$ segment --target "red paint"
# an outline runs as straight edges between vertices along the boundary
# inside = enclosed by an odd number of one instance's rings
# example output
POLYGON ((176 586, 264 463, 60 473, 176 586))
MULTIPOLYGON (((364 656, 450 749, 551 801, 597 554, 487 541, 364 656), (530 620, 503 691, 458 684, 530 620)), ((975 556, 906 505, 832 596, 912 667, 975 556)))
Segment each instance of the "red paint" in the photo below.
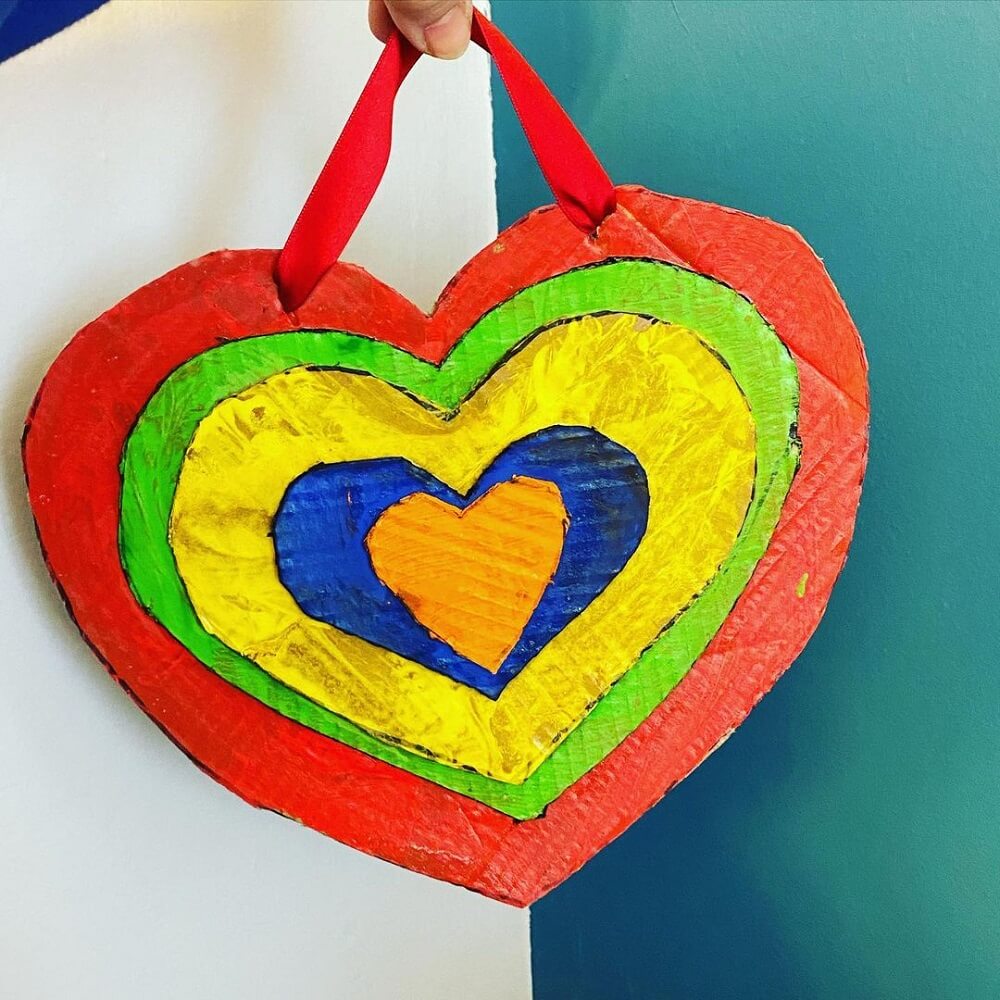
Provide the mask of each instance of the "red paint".
POLYGON ((448 286, 431 318, 357 266, 335 263, 304 307, 291 316, 281 309, 272 277, 276 251, 222 251, 183 265, 127 298, 79 333, 50 368, 29 416, 23 450, 30 497, 48 564, 80 628, 110 671, 172 739, 220 782, 252 803, 284 813, 363 851, 518 905, 526 905, 568 876, 696 766, 746 715, 797 655, 819 622, 850 542, 867 452, 868 401, 865 357, 855 327, 818 258, 796 233, 778 224, 721 207, 619 187, 619 208, 590 239, 554 207, 538 210, 511 228, 470 262, 448 286), (721 631, 675 691, 623 744, 549 806, 543 818, 519 823, 489 808, 338 743, 282 717, 207 670, 143 611, 131 594, 118 557, 119 456, 136 416, 162 379, 186 359, 223 341, 294 329, 341 328, 385 340, 435 361, 487 310, 527 285, 590 261, 629 254, 679 262, 729 284, 752 300, 795 356, 801 377, 803 462, 768 550, 721 631), (805 598, 794 594, 805 567, 810 574, 805 598))

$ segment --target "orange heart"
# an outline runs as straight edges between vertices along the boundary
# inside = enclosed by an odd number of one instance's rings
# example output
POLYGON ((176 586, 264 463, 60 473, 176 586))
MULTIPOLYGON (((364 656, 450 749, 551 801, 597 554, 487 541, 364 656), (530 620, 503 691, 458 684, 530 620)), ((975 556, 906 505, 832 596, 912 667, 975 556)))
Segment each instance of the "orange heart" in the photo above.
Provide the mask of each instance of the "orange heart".
POLYGON ((385 510, 370 530, 365 542, 377 576, 401 599, 415 618, 433 635, 470 660, 496 674, 519 639, 554 574, 560 560, 568 519, 560 492, 554 483, 520 476, 496 485, 463 510, 425 493, 414 493, 385 510))

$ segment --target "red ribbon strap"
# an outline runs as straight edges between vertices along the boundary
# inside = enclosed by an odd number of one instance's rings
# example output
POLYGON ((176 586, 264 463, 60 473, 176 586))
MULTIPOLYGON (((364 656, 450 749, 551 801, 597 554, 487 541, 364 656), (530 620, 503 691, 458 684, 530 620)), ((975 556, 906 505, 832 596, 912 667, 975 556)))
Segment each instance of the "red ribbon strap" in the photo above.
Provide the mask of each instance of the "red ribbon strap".
MULTIPOLYGON (((398 31, 394 31, 299 215, 275 266, 275 279, 283 306, 290 312, 301 305, 327 270, 336 262, 364 214, 384 174, 391 146, 393 110, 396 93, 421 54, 398 31)), ((539 166, 562 211, 575 226, 590 234, 615 208, 615 191, 611 180, 562 107, 513 44, 491 22, 475 10, 471 38, 492 56, 539 166)))

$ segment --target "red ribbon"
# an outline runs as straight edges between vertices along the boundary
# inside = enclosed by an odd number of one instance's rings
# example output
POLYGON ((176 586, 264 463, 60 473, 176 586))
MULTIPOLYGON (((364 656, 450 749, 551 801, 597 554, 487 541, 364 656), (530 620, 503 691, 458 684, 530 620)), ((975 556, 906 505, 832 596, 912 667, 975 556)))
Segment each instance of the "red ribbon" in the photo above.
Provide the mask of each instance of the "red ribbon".
MULTIPOLYGON (((391 147, 393 110, 396 93, 421 54, 398 31, 394 31, 299 215, 275 266, 275 280, 284 309, 291 312, 302 304, 328 269, 336 262, 364 214, 384 174, 391 147)), ((611 180, 560 104, 513 44, 491 22, 475 10, 472 25, 472 39, 492 56, 539 166, 562 211, 574 225, 591 234, 615 208, 615 191, 611 180)))

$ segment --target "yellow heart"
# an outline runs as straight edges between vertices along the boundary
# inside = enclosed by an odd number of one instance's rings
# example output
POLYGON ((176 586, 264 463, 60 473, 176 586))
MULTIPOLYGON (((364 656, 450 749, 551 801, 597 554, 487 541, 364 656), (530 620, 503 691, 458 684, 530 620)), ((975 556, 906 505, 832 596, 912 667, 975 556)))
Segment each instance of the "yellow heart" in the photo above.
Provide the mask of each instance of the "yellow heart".
POLYGON ((221 403, 199 424, 177 483, 169 536, 180 575, 204 629, 287 685, 357 725, 419 754, 516 784, 526 779, 716 573, 737 539, 752 495, 756 458, 754 421, 744 396, 726 365, 690 329, 625 314, 607 314, 566 321, 534 335, 453 414, 446 414, 372 377, 348 371, 301 368, 276 375, 221 403), (305 615, 279 580, 270 524, 289 483, 318 464, 388 458, 407 460, 464 494, 509 443, 552 426, 589 426, 633 453, 647 475, 650 502, 647 532, 623 570, 585 610, 539 651, 495 700, 415 662, 305 615))
POLYGON ((568 519, 558 488, 552 483, 517 475, 510 481, 497 484, 463 510, 425 493, 414 493, 391 506, 379 517, 365 540, 377 576, 401 599, 419 623, 452 649, 495 674, 519 639, 558 566, 568 519))

